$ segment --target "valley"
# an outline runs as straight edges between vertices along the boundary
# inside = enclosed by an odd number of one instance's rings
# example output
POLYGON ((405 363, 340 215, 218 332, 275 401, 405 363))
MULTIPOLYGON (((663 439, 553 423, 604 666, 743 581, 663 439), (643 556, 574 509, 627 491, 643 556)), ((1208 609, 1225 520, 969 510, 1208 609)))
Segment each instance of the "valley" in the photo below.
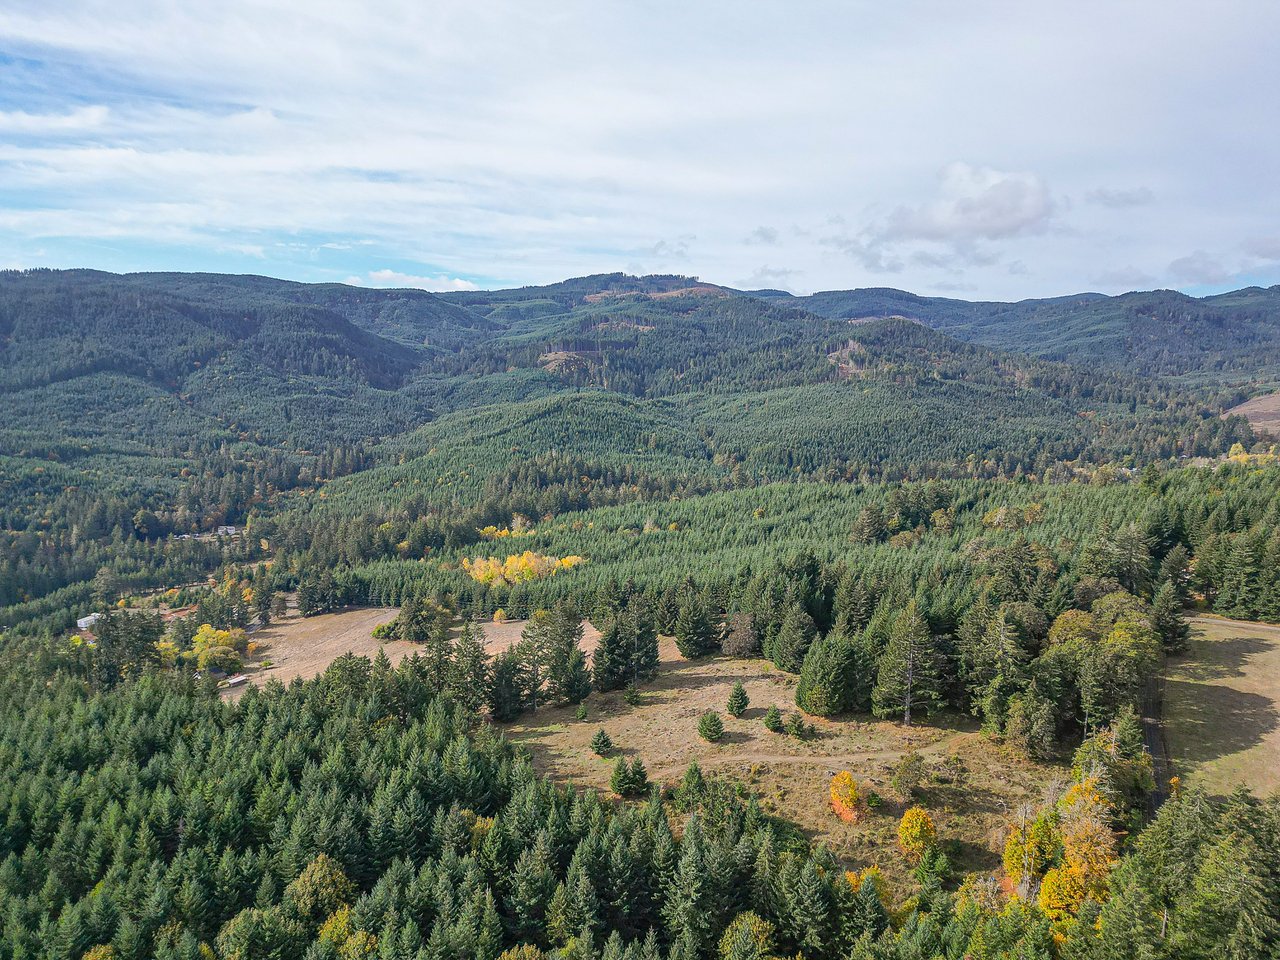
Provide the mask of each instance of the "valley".
MULTIPOLYGON (((1080 297, 1018 305, 929 301, 892 291, 840 291, 803 298, 753 294, 670 276, 599 275, 542 287, 436 295, 207 275, 67 273, 0 275, 0 390, 12 414, 0 428, 0 669, 9 704, 0 744, 16 827, 0 852, 0 889, 33 911, 54 881, 72 891, 57 923, 65 940, 109 891, 135 924, 179 923, 197 955, 240 960, 230 942, 341 943, 314 960, 365 960, 375 943, 453 943, 438 956, 519 960, 583 960, 579 936, 608 933, 612 960, 712 957, 710 942, 683 956, 671 912, 698 903, 718 937, 757 918, 779 949, 812 960, 863 960, 870 938, 899 945, 924 928, 977 952, 988 929, 1055 959, 1093 954, 1101 935, 1156 897, 1183 931, 1203 907, 1193 895, 1228 855, 1241 876, 1262 876, 1276 764, 1273 635, 1280 617, 1280 452, 1262 428, 1272 355, 1236 349, 1270 322, 1265 291, 1205 300, 1080 297), (1170 830, 1190 821, 1189 894, 1153 888, 1170 830), (1160 676, 1171 771, 1149 754, 1142 716, 1160 676), (305 924, 294 915, 311 882, 351 891, 305 924), (429 921, 401 917, 400 896, 416 897, 429 921), (1197 324, 1223 335, 1214 360, 1197 324), (159 871, 168 900, 142 890, 159 871), (51 831, 48 809, 78 828, 51 831)), ((9 928, 29 947, 38 937, 25 919, 9 928)))

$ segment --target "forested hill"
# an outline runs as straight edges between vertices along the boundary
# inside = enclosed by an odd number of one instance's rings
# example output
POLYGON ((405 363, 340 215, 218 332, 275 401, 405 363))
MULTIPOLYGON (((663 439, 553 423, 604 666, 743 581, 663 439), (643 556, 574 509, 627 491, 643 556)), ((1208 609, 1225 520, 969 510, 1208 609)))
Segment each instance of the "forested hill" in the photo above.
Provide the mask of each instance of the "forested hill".
POLYGON ((821 292, 798 298, 780 291, 759 291, 755 294, 774 303, 797 307, 824 317, 851 319, 892 316, 910 317, 966 341, 1057 360, 1124 369, 1145 375, 1174 376, 1201 384, 1280 384, 1280 286, 1265 288, 1252 287, 1199 299, 1171 290, 1137 292, 1111 297, 1095 293, 1013 302, 978 302, 921 296, 887 287, 821 292))

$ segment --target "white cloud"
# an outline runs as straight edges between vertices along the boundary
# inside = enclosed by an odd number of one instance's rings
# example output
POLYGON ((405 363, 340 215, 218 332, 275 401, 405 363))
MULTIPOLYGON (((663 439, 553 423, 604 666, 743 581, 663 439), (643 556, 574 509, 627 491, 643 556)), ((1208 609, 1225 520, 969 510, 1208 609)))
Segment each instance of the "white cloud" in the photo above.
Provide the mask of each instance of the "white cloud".
POLYGON ((1198 250, 1190 254, 1176 259, 1169 264, 1168 270, 1175 279, 1184 283, 1199 285, 1221 284, 1227 281, 1231 275, 1221 262, 1203 250, 1198 250))
POLYGON ((1271 183, 1280 127, 1255 121, 1270 110, 1280 4, 1238 5, 1214 18, 1193 17, 1161 0, 1081 0, 1072 19, 1047 6, 986 0, 935 7, 925 19, 911 5, 816 3, 802 5, 561 3, 388 0, 372 18, 350 0, 316 0, 306 6, 239 0, 204 6, 153 0, 9 0, 0 6, 0 44, 9 56, 0 126, 0 261, 23 261, 39 245, 56 264, 148 268, 179 251, 184 265, 225 268, 233 254, 248 268, 307 279, 370 275, 388 263, 428 264, 419 280, 530 283, 622 268, 677 269, 723 282, 757 271, 763 249, 777 245, 810 289, 867 285, 890 275, 898 286, 971 283, 987 298, 1044 295, 1084 289, 1118 262, 1160 275, 1189 250, 1244 251, 1280 280, 1280 264, 1241 244, 1274 233, 1280 198, 1271 183), (1231 176, 1223 176, 1221 142, 1232 143, 1231 176))
POLYGON ((1144 187, 1121 189, 1101 187, 1089 191, 1085 195, 1086 201, 1106 207, 1120 209, 1147 205, 1153 202, 1155 198, 1155 194, 1150 188, 1144 187))
POLYGON ((1010 238, 1046 230, 1053 214, 1053 203, 1047 186, 1038 175, 1026 172, 1007 172, 955 161, 942 170, 937 198, 916 207, 901 206, 894 210, 879 233, 887 240, 925 240, 957 243, 1010 238))
POLYGON ((1280 236, 1254 238, 1246 242, 1242 246, 1246 255, 1262 260, 1280 262, 1280 236))
POLYGON ((413 288, 436 292, 478 289, 477 284, 462 278, 444 275, 434 276, 421 276, 403 273, 384 268, 367 272, 364 278, 357 276, 348 277, 346 282, 350 284, 386 288, 413 288))
POLYGON ((32 113, 22 110, 0 111, 0 133, 53 135, 79 132, 102 127, 109 117, 108 107, 97 105, 77 108, 65 112, 53 113, 32 113))
POLYGON ((789 282, 798 272, 792 269, 762 265, 754 270, 746 278, 736 281, 733 285, 738 288, 747 290, 762 289, 777 289, 793 292, 789 282))
POLYGON ((1100 292, 1109 293, 1127 292, 1149 288, 1156 283, 1156 278, 1150 274, 1133 266, 1105 269, 1091 278, 1091 285, 1098 288, 1100 292))
POLYGON ((756 227, 743 241, 748 244, 775 245, 779 242, 779 233, 777 229, 772 227, 762 225, 756 227))

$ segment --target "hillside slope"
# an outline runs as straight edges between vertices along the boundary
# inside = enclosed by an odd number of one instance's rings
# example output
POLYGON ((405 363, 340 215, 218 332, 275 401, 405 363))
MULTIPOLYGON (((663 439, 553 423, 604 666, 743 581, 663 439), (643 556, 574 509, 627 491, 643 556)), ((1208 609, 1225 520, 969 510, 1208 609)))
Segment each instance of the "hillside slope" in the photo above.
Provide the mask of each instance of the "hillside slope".
POLYGON ((1280 384, 1280 288, 1253 288, 1197 299, 1169 290, 1130 293, 1113 297, 1094 293, 1009 303, 923 297, 886 287, 824 292, 796 298, 772 290, 759 293, 771 303, 794 306, 828 318, 909 317, 967 341, 1056 360, 1122 369, 1146 376, 1174 376, 1192 383, 1217 385, 1280 384))

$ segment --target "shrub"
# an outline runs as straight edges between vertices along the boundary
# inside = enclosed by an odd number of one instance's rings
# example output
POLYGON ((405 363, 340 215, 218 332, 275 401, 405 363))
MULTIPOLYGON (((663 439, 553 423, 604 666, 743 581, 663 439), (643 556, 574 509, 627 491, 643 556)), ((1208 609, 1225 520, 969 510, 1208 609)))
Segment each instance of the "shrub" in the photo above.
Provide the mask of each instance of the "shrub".
POLYGON ((766 728, 772 732, 777 733, 783 732, 783 723, 781 713, 776 705, 771 705, 766 712, 763 719, 763 723, 766 728))
POLYGON ((212 646, 202 650, 198 656, 197 665, 200 669, 214 669, 229 673, 239 670, 242 664, 242 659, 240 655, 232 646, 212 646))
POLYGON ((866 807, 866 800, 863 789, 858 785, 849 771, 841 771, 832 778, 829 789, 830 803, 836 815, 847 822, 857 822, 863 817, 866 807))
POLYGON ((740 681, 735 683, 727 702, 727 712, 732 716, 739 719, 745 711, 749 703, 749 699, 741 682, 740 681))
POLYGON ((801 714, 797 713, 788 716, 785 728, 787 734, 798 739, 807 739, 814 733, 814 729, 806 724, 801 714))
POLYGON ((719 956, 724 958, 755 957, 763 958, 773 955, 775 931, 775 926, 753 912, 747 911, 738 915, 727 927, 721 939, 719 956))
POLYGON ((592 738, 591 745, 593 752, 600 756, 605 756, 613 750, 614 746, 611 739, 605 730, 601 727, 592 738))
POLYGON ((911 751, 902 758, 897 765, 891 779, 891 785, 898 794, 905 799, 911 798, 924 780, 925 774, 924 758, 916 751, 911 751))
POLYGON ((744 613, 735 613, 729 619, 721 645, 723 653, 731 657, 748 658, 759 656, 760 652, 759 640, 751 615, 744 613))
POLYGON ((719 714, 714 711, 707 711, 700 718, 698 727, 699 733, 705 740, 713 743, 719 741, 724 733, 724 728, 719 714))
POLYGON ((922 807, 914 806, 907 810, 902 817, 898 831, 899 846, 908 862, 914 865, 920 863, 926 852, 933 848, 937 841, 935 826, 930 816, 922 807))

